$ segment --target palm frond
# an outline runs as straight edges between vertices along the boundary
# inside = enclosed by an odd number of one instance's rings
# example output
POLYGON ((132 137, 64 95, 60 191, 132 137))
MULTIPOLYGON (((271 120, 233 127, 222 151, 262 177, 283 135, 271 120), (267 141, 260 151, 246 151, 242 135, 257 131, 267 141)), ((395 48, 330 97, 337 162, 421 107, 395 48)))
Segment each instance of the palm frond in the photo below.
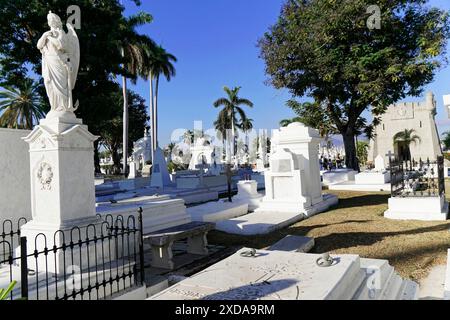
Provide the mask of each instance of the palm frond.
POLYGON ((254 106, 253 102, 250 101, 250 100, 242 98, 238 98, 240 99, 237 99, 236 103, 239 105, 245 105, 249 107, 253 107, 254 106))
POLYGON ((232 104, 227 98, 218 98, 213 104, 213 106, 217 108, 218 107, 223 106, 227 108, 229 108, 233 105, 232 104))

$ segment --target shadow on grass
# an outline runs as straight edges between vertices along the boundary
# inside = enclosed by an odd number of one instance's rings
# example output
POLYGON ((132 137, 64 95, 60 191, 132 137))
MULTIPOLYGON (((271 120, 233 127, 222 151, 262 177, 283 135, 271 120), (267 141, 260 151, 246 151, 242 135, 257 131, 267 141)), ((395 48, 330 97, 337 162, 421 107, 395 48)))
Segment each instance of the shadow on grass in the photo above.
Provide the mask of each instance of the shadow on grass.
POLYGON ((212 244, 231 246, 242 246, 260 249, 267 247, 273 244, 288 235, 304 236, 313 229, 330 226, 351 223, 365 223, 373 221, 371 220, 348 220, 340 222, 327 224, 321 224, 306 226, 287 227, 268 234, 260 235, 253 235, 249 236, 230 234, 215 230, 208 233, 208 242, 212 244))
POLYGON ((418 228, 409 230, 389 232, 357 232, 337 233, 333 233, 315 238, 315 244, 314 252, 320 253, 333 251, 339 249, 343 249, 360 246, 369 246, 381 241, 388 237, 403 235, 405 236, 410 235, 416 235, 431 232, 438 232, 450 229, 450 223, 440 224, 440 225, 418 228))
POLYGON ((366 194, 368 195, 363 195, 350 197, 340 198, 338 204, 335 208, 337 209, 354 208, 356 207, 371 206, 386 204, 387 205, 390 194, 366 194))
MULTIPOLYGON (((311 252, 319 253, 328 252, 332 252, 339 249, 343 249, 360 246, 370 246, 387 238, 402 235, 417 235, 425 233, 442 231, 450 229, 450 223, 401 231, 385 232, 359 232, 333 233, 323 236, 315 237, 315 247, 311 252)), ((208 239, 211 244, 217 244, 229 246, 244 246, 258 249, 262 249, 271 245, 288 235, 304 236, 314 229, 328 226, 352 223, 364 223, 371 222, 371 220, 349 220, 332 224, 324 224, 308 226, 297 226, 283 229, 264 235, 245 236, 228 234, 218 231, 209 232, 208 239)))

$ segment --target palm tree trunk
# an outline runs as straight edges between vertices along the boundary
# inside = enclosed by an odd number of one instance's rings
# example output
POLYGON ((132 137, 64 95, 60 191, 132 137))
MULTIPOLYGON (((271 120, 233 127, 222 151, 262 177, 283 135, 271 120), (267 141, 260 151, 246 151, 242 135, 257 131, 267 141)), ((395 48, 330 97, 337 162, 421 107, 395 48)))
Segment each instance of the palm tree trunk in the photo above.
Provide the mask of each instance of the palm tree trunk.
POLYGON ((154 101, 153 82, 153 76, 151 72, 149 75, 150 99, 150 101, 149 105, 150 111, 149 109, 151 128, 151 155, 152 163, 154 158, 155 142, 154 137, 155 139, 154 126, 154 101))
POLYGON ((154 104, 154 115, 155 125, 154 123, 155 129, 155 145, 157 148, 159 144, 158 139, 158 100, 159 82, 159 75, 156 75, 155 89, 154 104))
POLYGON ((124 104, 123 102, 123 170, 122 170, 124 175, 127 176, 127 168, 128 146, 128 107, 127 86, 126 79, 123 75, 122 79, 123 95, 124 104))
MULTIPOLYGON (((124 175, 127 176, 127 168, 128 146, 128 105, 127 88, 126 77, 122 75, 122 79, 123 101, 123 154, 123 168, 122 170, 124 175)), ((124 48, 123 49, 122 47, 121 52, 123 58, 125 54, 124 52, 124 48)))
POLYGON ((246 144, 246 165, 249 165, 250 163, 251 151, 250 140, 249 133, 250 132, 246 131, 245 146, 246 144))
POLYGON ((234 110, 235 109, 231 110, 231 145, 232 145, 231 156, 235 156, 235 164, 236 166, 237 158, 235 152, 236 149, 235 144, 235 131, 234 114, 234 110))

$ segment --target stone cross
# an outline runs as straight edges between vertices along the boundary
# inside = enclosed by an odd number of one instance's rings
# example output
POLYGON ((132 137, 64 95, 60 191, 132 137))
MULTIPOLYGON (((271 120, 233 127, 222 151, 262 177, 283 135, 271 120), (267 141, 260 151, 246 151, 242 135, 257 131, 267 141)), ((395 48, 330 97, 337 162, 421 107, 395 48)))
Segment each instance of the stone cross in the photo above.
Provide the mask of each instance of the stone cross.
POLYGON ((394 152, 393 154, 392 151, 390 151, 384 156, 387 156, 390 160, 390 158, 395 156, 394 152))
POLYGON ((389 160, 389 164, 394 156, 395 158, 395 154, 391 152, 393 151, 390 151, 384 156, 387 156, 389 160))

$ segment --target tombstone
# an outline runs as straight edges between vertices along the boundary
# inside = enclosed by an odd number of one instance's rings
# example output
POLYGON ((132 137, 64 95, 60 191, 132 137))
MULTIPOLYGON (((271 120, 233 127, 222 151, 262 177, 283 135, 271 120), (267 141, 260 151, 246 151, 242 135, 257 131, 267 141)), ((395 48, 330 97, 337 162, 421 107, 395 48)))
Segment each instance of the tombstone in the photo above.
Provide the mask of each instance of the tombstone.
POLYGON ((378 172, 384 172, 386 169, 384 159, 384 157, 380 155, 378 155, 375 159, 374 163, 375 167, 374 170, 378 172))
POLYGON ((253 180, 242 180, 237 183, 238 194, 234 198, 233 196, 233 201, 237 201, 244 202, 248 203, 248 210, 251 212, 258 209, 263 196, 257 192, 257 181, 253 180))
POLYGON ((322 210, 337 202, 337 197, 329 195, 325 199, 322 195, 322 190, 317 146, 321 139, 317 130, 307 127, 300 123, 293 123, 286 127, 281 128, 277 135, 277 140, 276 151, 271 155, 270 162, 270 169, 265 172, 265 182, 266 194, 258 211, 288 212, 297 213, 307 213, 313 211, 322 210))
POLYGON ((330 256, 314 254, 276 250, 257 250, 249 248, 243 248, 232 255, 152 296, 148 300, 277 300, 393 300, 417 300, 419 288, 418 284, 400 277, 386 260, 365 259, 356 255, 342 255, 334 254, 330 256))
POLYGON ((151 187, 163 188, 165 187, 172 186, 172 182, 171 182, 169 173, 167 168, 167 164, 165 159, 164 154, 161 148, 157 147, 154 153, 154 161, 152 165, 151 183, 151 187))
POLYGON ((137 171, 136 166, 136 162, 134 160, 129 163, 129 172, 128 179, 135 179, 136 177, 136 173, 137 171))

